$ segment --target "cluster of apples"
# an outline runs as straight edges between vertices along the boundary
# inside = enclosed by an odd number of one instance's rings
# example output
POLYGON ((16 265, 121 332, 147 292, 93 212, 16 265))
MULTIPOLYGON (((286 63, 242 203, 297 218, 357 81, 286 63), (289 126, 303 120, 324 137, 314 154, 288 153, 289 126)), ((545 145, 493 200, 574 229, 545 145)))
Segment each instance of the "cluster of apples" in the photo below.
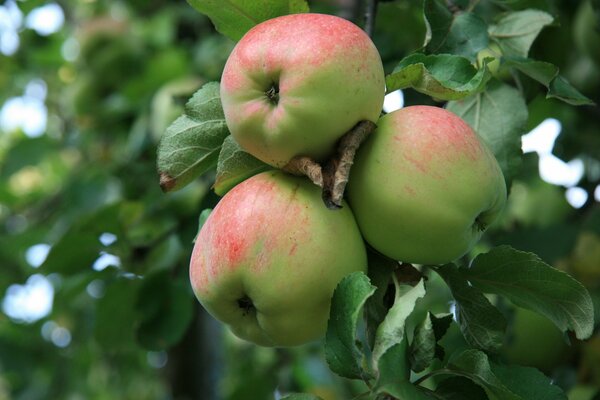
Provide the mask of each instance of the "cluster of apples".
POLYGON ((226 63, 221 81, 221 97, 228 129, 246 152, 277 168, 284 167, 293 157, 306 156, 322 162, 334 153, 337 141, 363 119, 377 123, 377 129, 359 149, 348 183, 347 200, 339 210, 328 210, 322 202, 320 189, 305 177, 292 176, 278 169, 258 174, 237 185, 221 199, 197 235, 191 260, 190 277, 195 295, 208 312, 231 328, 236 336, 263 346, 294 346, 318 339, 325 334, 332 294, 338 282, 349 273, 367 270, 366 243, 391 259, 418 264, 438 264, 451 261, 467 253, 503 207, 507 196, 504 179, 495 157, 467 124, 443 108, 424 106, 407 107, 380 117, 385 93, 385 79, 380 55, 369 37, 355 25, 339 17, 319 14, 297 14, 272 19, 255 26, 239 41, 226 63))

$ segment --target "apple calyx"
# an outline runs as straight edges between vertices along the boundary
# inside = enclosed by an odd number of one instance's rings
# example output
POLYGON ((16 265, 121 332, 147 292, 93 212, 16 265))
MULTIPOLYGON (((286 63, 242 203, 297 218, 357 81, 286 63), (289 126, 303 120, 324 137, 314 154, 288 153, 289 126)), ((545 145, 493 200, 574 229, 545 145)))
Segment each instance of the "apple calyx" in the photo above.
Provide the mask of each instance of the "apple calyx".
POLYGON ((244 316, 248 315, 249 314, 255 310, 255 307, 252 301, 247 295, 243 295, 241 298, 237 299, 237 304, 242 310, 244 316))
POLYGON ((266 96, 270 103, 274 104, 272 105, 277 105, 279 101, 279 87, 278 83, 274 82, 273 82, 271 86, 265 93, 266 96))
POLYGON ((377 128, 376 124, 368 120, 364 120, 359 122, 338 141, 336 154, 321 165, 310 157, 302 156, 295 157, 282 168, 285 171, 294 175, 306 176, 316 185, 322 188, 322 199, 327 208, 333 210, 341 208, 346 185, 348 181, 351 168, 353 164, 356 152, 365 139, 377 128))

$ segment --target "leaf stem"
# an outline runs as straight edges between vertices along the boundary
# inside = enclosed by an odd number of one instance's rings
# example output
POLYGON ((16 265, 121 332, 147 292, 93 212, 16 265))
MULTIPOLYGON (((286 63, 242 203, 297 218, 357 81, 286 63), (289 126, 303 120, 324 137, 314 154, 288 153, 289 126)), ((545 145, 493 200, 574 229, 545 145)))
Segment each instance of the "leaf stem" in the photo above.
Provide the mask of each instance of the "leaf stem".
POLYGON ((451 369, 441 368, 443 369, 436 370, 424 375, 412 383, 415 385, 419 385, 426 380, 435 376, 439 375, 456 374, 456 371, 450 370, 451 369))

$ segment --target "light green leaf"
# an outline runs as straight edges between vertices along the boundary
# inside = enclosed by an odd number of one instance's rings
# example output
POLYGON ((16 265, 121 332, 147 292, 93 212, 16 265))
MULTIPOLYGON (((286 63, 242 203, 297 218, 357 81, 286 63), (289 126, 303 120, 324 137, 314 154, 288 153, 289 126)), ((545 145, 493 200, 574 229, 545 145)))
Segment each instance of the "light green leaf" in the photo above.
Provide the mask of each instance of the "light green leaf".
POLYGON ((268 170, 272 168, 243 150, 231 135, 224 140, 222 145, 217 164, 217 172, 213 188, 217 195, 222 196, 235 186, 250 177, 264 171, 268 170))
POLYGON ((500 246, 487 253, 479 255, 473 262, 471 268, 461 270, 473 285, 484 292, 497 294, 507 298, 519 307, 526 308, 547 317, 562 331, 573 330, 577 338, 582 340, 590 337, 592 333, 594 313, 591 297, 585 287, 566 273, 553 268, 545 263, 536 254, 519 251, 507 246, 500 246))
POLYGON ((219 32, 233 40, 238 41, 249 30, 254 26, 269 19, 288 14, 309 12, 309 7, 306 0, 264 0, 259 2, 243 0, 187 0, 195 9, 209 17, 219 32))
POLYGON ((392 73, 386 77, 386 85, 388 92, 409 87, 440 100, 457 100, 481 91, 491 76, 487 68, 476 69, 469 60, 463 57, 448 54, 434 55, 425 55, 418 52, 403 59, 396 67, 392 73))
POLYGON ((551 82, 548 91, 547 98, 556 98, 561 100, 569 104, 574 105, 590 105, 595 103, 593 101, 582 94, 576 89, 563 77, 559 75, 551 82))
POLYGON ((489 32, 490 38, 494 39, 500 46, 504 55, 509 56, 527 57, 532 44, 544 27, 552 23, 554 19, 551 15, 543 11, 530 9, 526 10, 509 12, 501 16, 495 24, 489 27, 489 32))
POLYGON ((352 379, 362 379, 367 375, 363 368, 363 354, 356 344, 356 333, 358 317, 363 306, 369 297, 375 292, 376 288, 370 284, 368 276, 361 272, 355 272, 342 279, 334 291, 325 342, 325 351, 326 359, 331 370, 341 376, 352 379))
POLYGON ((394 303, 388 312, 385 318, 378 328, 376 334, 372 358, 375 365, 377 365, 380 357, 392 346, 402 341, 405 334, 404 330, 407 317, 412 313, 418 299, 423 297, 426 293, 423 279, 421 279, 417 285, 413 287, 399 284, 394 274, 393 277, 396 290, 394 303))
POLYGON ((459 268, 452 264, 448 264, 438 268, 436 270, 449 286, 456 301, 456 310, 458 323, 465 338, 471 345, 484 350, 492 352, 496 351, 502 346, 506 325, 506 320, 497 308, 493 306, 480 290, 469 285, 468 281, 461 274, 459 268))
POLYGON ((162 138, 158 147, 157 164, 162 191, 170 191, 180 189, 200 175, 215 167, 223 141, 229 134, 223 112, 219 95, 219 83, 212 82, 205 85, 193 95, 186 105, 184 115, 180 117, 171 124, 162 138))
POLYGON ((522 152, 521 147, 521 137, 524 133, 528 117, 527 107, 524 100, 519 91, 507 85, 495 81, 488 85, 487 90, 474 96, 458 101, 448 103, 447 108, 465 120, 483 138, 494 154, 509 185, 516 173, 521 163, 522 152))

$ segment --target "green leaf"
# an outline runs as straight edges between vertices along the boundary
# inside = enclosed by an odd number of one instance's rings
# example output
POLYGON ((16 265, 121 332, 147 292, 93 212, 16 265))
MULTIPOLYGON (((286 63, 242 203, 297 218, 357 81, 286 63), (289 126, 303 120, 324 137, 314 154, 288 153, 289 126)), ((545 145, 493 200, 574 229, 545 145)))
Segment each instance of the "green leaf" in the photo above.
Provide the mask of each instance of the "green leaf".
POLYGON ((490 26, 488 31, 491 39, 497 42, 501 48, 504 55, 509 56, 527 57, 532 44, 544 27, 552 23, 554 19, 551 15, 543 11, 530 9, 526 10, 505 13, 498 19, 494 25, 490 26))
POLYGON ((398 262, 381 255, 374 251, 368 249, 368 273, 371 283, 377 288, 372 296, 366 302, 364 308, 366 323, 366 332, 368 345, 373 349, 377 329, 386 316, 389 308, 393 305, 389 298, 389 294, 393 292, 392 273, 398 265, 398 262))
POLYGON ((402 340, 392 346, 379 358, 378 367, 378 377, 375 392, 381 395, 387 395, 399 399, 424 400, 431 399, 418 387, 411 383, 409 379, 410 375, 410 370, 407 357, 407 338, 404 336, 402 340))
POLYGON ((241 0, 187 0, 195 9, 209 17, 219 32, 228 37, 236 41, 242 38, 243 35, 254 26, 269 19, 288 14, 309 12, 309 8, 306 0, 265 0, 260 2, 241 0))
POLYGON ((507 246, 500 246, 487 253, 479 255, 473 262, 471 268, 463 270, 466 278, 476 287, 484 292, 497 294, 505 297, 518 306, 538 313, 553 321, 556 326, 563 331, 573 330, 578 339, 585 339, 590 337, 592 333, 594 312, 591 298, 585 287, 567 274, 552 267, 545 263, 535 254, 519 251, 507 246))
POLYGON ((469 349, 452 356, 447 365, 447 369, 460 376, 466 377, 483 388, 490 400, 529 400, 523 398, 512 392, 509 388, 505 386, 499 378, 494 375, 487 357, 484 353, 478 350, 469 349))
POLYGON ((139 323, 136 329, 136 337, 141 346, 149 350, 161 350, 169 348, 181 340, 192 320, 194 299, 188 281, 183 279, 172 279, 170 270, 161 270, 160 272, 148 275, 144 279, 136 301, 136 310, 139 317, 139 323))
POLYGON ((556 98, 561 100, 569 104, 574 105, 590 105, 595 103, 593 101, 582 94, 576 89, 563 77, 559 75, 551 82, 548 91, 547 98, 556 98))
POLYGON ((498 350, 502 345, 506 326, 506 321, 504 317, 497 308, 493 306, 480 290, 470 285, 466 278, 461 275, 459 268, 452 264, 448 264, 438 268, 436 270, 449 286, 456 301, 456 307, 457 321, 466 340, 472 345, 476 347, 487 351, 494 352, 498 350))
MULTIPOLYGON (((213 209, 208 208, 210 209, 205 209, 200 213, 198 221, 198 234, 212 212, 213 209)), ((195 242, 197 235, 197 233, 193 241, 195 242)))
POLYGON ((427 30, 425 43, 427 53, 446 53, 460 55, 465 57, 471 60, 475 60, 477 53, 488 45, 488 35, 486 23, 478 16, 472 13, 461 13, 453 14, 442 4, 437 0, 425 0, 424 5, 424 13, 427 30))
POLYGON ((304 393, 291 393, 281 398, 281 400, 322 400, 322 398, 318 396, 312 394, 304 393))
POLYGON ((161 139, 158 147, 157 164, 162 191, 170 191, 180 189, 200 175, 215 167, 223 141, 229 134, 223 112, 219 95, 219 83, 211 82, 206 84, 193 95, 186 105, 184 115, 180 117, 171 124, 161 139))
POLYGON ((514 393, 526 400, 567 400, 567 396, 559 386, 553 384, 551 379, 546 376, 538 370, 534 368, 512 365, 502 365, 491 362, 491 369, 495 376, 509 389, 514 393))
POLYGON ((435 392, 437 398, 445 400, 454 400, 477 399, 483 400, 488 398, 484 390, 478 385, 469 379, 461 376, 456 376, 445 379, 437 385, 435 392))
POLYGON ((450 54, 432 55, 427 55, 416 53, 405 57, 396 67, 392 73, 386 77, 386 85, 388 92, 409 87, 435 98, 443 100, 457 100, 473 94, 483 90, 491 75, 487 68, 476 69, 467 58, 450 54))
POLYGON ((239 183, 252 176, 272 168, 243 150, 230 134, 223 142, 218 158, 216 179, 213 187, 216 194, 222 196, 239 183))
POLYGON ((418 299, 423 297, 426 293, 423 279, 420 280, 418 284, 413 287, 399 284, 394 274, 393 277, 396 291, 393 305, 388 312, 385 318, 378 328, 376 332, 375 342, 372 357, 374 365, 377 365, 380 357, 387 352, 389 348, 403 340, 405 334, 404 330, 406 320, 413 310, 418 299))
POLYGON ((516 173, 521 163, 522 152, 521 147, 521 135, 525 133, 525 129, 528 117, 527 107, 524 100, 519 91, 507 85, 494 81, 488 87, 486 91, 463 100, 448 103, 447 108, 465 120, 483 138, 494 154, 509 185, 516 173))
POLYGON ((363 379, 365 373, 362 367, 363 354, 356 344, 356 332, 358 317, 363 306, 368 298, 375 292, 376 288, 370 284, 368 276, 361 272, 355 272, 342 279, 334 291, 325 342, 325 353, 327 362, 331 370, 341 376, 353 379, 363 379))
POLYGON ((548 88, 548 92, 546 98, 556 98, 572 105, 586 105, 593 104, 593 101, 582 94, 576 89, 563 77, 558 74, 560 69, 551 63, 524 58, 505 58, 505 65, 508 67, 514 67, 531 78, 541 83, 548 88))
POLYGON ((444 336, 452 321, 452 315, 448 314, 438 318, 429 311, 423 321, 416 327, 410 352, 411 369, 416 372, 420 372, 429 366, 435 357, 441 360, 444 358, 444 350, 437 342, 444 336))

